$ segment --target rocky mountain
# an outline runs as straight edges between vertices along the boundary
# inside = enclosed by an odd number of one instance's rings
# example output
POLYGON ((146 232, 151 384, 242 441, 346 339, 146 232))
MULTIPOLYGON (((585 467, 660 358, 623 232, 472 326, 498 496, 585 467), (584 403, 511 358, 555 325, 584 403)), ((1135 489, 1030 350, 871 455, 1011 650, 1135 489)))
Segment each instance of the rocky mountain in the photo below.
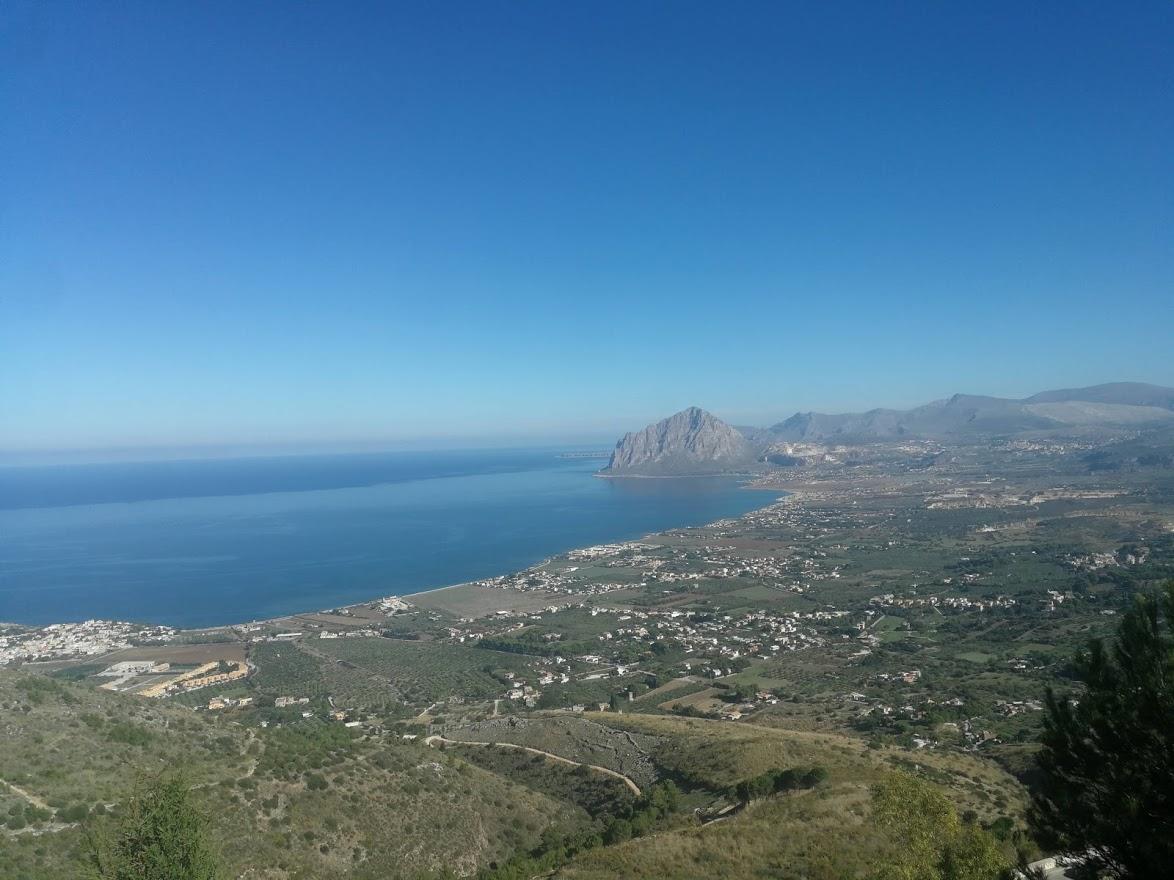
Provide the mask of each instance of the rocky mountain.
POLYGON ((608 475, 624 474, 665 476, 721 472, 741 469, 753 464, 757 456, 757 449, 738 430, 700 408, 691 407, 639 431, 627 434, 618 442, 607 467, 601 472, 608 475))
POLYGON ((853 414, 798 413, 771 427, 770 431, 778 441, 816 441, 859 442, 913 438, 959 439, 1051 430, 1068 427, 1117 427, 1167 423, 1174 420, 1174 389, 1138 383, 1113 383, 1087 388, 1044 392, 1021 400, 960 394, 908 410, 879 409, 853 414))
POLYGON ((798 413, 768 428, 734 427, 694 406, 636 432, 626 434, 617 444, 603 475, 673 476, 743 471, 757 464, 790 464, 833 457, 839 459, 879 442, 912 439, 963 442, 985 438, 1069 431, 1074 434, 1174 425, 1174 389, 1139 383, 1112 383, 1090 387, 1042 392, 1023 399, 961 394, 906 410, 878 408, 861 413, 828 414, 812 412, 798 413))

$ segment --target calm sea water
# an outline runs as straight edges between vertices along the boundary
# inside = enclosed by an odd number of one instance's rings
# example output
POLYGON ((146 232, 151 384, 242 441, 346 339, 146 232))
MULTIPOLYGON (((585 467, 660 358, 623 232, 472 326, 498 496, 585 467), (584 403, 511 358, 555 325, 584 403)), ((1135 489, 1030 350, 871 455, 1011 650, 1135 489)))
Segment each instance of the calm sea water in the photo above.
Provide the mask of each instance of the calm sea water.
POLYGON ((208 626, 349 604, 381 595, 411 592, 515 571, 565 550, 738 515, 771 502, 778 493, 744 490, 734 479, 606 480, 593 477, 600 460, 559 458, 552 449, 475 452, 406 453, 87 465, 0 469, 0 621, 39 624, 99 617, 138 620, 182 626, 208 626))

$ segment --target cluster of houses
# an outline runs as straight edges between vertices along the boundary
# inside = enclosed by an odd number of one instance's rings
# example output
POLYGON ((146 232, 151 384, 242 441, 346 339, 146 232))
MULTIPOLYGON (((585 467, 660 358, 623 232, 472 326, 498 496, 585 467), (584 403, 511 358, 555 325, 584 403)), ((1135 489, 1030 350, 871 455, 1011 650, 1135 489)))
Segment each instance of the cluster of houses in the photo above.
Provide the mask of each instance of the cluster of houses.
POLYGON ((1014 607, 1018 600, 1004 595, 999 595, 992 598, 973 599, 968 597, 931 595, 927 596, 900 597, 893 593, 888 593, 872 597, 869 601, 871 605, 883 608, 931 608, 961 612, 983 612, 988 610, 1014 607))
POLYGON ((1047 597, 1040 601, 1046 605, 1049 612, 1055 611, 1062 604, 1075 598, 1074 594, 1070 591, 1065 591, 1047 590, 1047 597))
POLYGON ((375 604, 377 609, 389 617, 399 613, 405 613, 413 610, 414 606, 410 603, 397 596, 389 596, 381 599, 375 604))
POLYGON ((592 610, 592 614, 613 614, 621 625, 598 636, 602 640, 621 638, 644 641, 650 638, 679 645, 686 653, 734 660, 742 657, 756 655, 768 656, 778 651, 790 651, 823 645, 826 641, 809 626, 812 621, 829 619, 834 615, 847 612, 822 611, 801 613, 760 610, 736 614, 700 614, 693 610, 652 610, 646 611, 599 608, 592 610))
POLYGON ((88 620, 83 622, 54 624, 39 628, 14 630, 0 634, 0 666, 18 662, 33 662, 101 655, 138 645, 167 643, 175 637, 175 629, 163 626, 148 626, 118 621, 88 620))
MULTIPOLYGON (((816 582, 841 578, 841 566, 826 562, 827 550, 811 549, 802 555, 750 554, 738 547, 723 544, 692 547, 633 541, 604 544, 569 551, 564 557, 519 572, 476 582, 479 587, 548 593, 554 596, 572 596, 580 600, 629 589, 739 579, 762 583, 781 592, 805 593, 816 582), (623 569, 624 576, 601 581, 597 575, 600 568, 623 569), (580 564, 587 562, 594 571, 589 578, 580 564)), ((830 533, 836 524, 829 514, 790 503, 789 496, 772 505, 723 524, 733 535, 744 536, 746 531, 789 529, 800 527, 812 537, 820 533, 830 533)), ((467 620, 449 634, 456 641, 504 632, 484 629, 481 622, 467 620)), ((523 620, 529 615, 521 612, 502 612, 496 617, 523 620)), ((723 522, 708 527, 720 537, 723 522)), ((573 603, 563 602, 560 607, 568 607, 573 603)))
POLYGON ((226 684, 242 680, 248 676, 251 671, 247 663, 239 661, 228 661, 214 660, 180 673, 175 676, 165 678, 139 691, 139 695, 145 697, 163 697, 192 691, 215 685, 226 684))
POLYGON ((661 546, 639 541, 603 544, 590 547, 572 550, 566 554, 569 559, 578 561, 589 560, 595 562, 612 560, 620 556, 628 556, 658 549, 661 546))
POLYGON ((1013 717, 1024 713, 1042 711, 1044 707, 1040 701, 1036 700, 996 701, 996 710, 1005 717, 1013 717))
POLYGON ((237 698, 227 697, 215 697, 210 700, 207 705, 207 709, 214 711, 230 708, 244 708, 252 705, 254 701, 253 697, 246 696, 237 698))
POLYGON ((1129 546, 1120 548, 1113 552, 1097 552, 1081 555, 1071 555, 1066 558, 1067 563, 1078 571, 1096 571, 1108 568, 1130 566, 1143 564, 1150 557, 1150 548, 1143 546, 1129 546))
POLYGON ((358 638, 363 638, 380 637, 380 631, 366 627, 360 629, 352 629, 340 632, 326 629, 321 630, 318 635, 319 639, 358 638))
POLYGON ((540 566, 512 574, 499 576, 474 582, 477 587, 512 590, 520 592, 539 592, 583 596, 602 595, 619 590, 632 588, 632 583, 592 581, 582 581, 573 575, 580 567, 570 566, 559 570, 547 569, 540 566))
POLYGON ((918 668, 912 670, 893 673, 878 673, 873 677, 875 681, 879 683, 900 682, 907 684, 913 684, 919 681, 921 677, 921 672, 918 668))
MULTIPOLYGON (((588 609, 592 617, 608 616, 615 619, 615 626, 598 634, 595 639, 607 647, 606 651, 576 655, 573 660, 590 668, 579 675, 580 680, 587 681, 631 674, 636 671, 617 658, 624 644, 634 644, 642 649, 653 641, 665 643, 697 658, 684 663, 683 672, 715 678, 731 674, 739 667, 734 661, 824 645, 827 641, 810 625, 835 619, 849 613, 832 610, 788 613, 760 610, 736 614, 700 614, 694 610, 663 609, 643 610, 594 606, 588 609)), ((572 679, 566 659, 558 656, 545 659, 557 668, 540 672, 535 687, 515 679, 504 698, 535 706, 542 687, 556 683, 567 683, 572 679)), ((557 626, 557 619, 530 612, 506 629, 512 631, 530 621, 544 621, 557 626)), ((552 641, 559 641, 561 633, 548 633, 552 641)), ((554 616, 562 609, 551 607, 545 611, 554 616)), ((771 700, 774 696, 766 694, 763 700, 771 700)))

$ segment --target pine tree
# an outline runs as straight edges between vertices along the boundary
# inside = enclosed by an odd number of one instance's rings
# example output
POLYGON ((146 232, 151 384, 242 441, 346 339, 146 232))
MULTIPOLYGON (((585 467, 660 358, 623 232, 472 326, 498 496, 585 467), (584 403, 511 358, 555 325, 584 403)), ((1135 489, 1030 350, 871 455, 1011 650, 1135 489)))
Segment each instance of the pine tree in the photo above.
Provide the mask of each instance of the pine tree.
POLYGON ((182 775, 169 775, 140 782, 112 826, 91 827, 89 837, 89 854, 94 876, 103 880, 217 880, 221 875, 217 856, 207 838, 207 818, 193 803, 189 785, 182 775))
POLYGON ((1042 778, 1033 798, 1030 820, 1039 842, 1055 851, 1088 857, 1093 868, 1116 878, 1149 878, 1167 875, 1174 863, 1174 582, 1169 582, 1159 596, 1140 596, 1123 618, 1111 648, 1098 639, 1075 658, 1075 675, 1084 685, 1083 693, 1062 697, 1049 690, 1041 752, 1037 759, 1042 778))

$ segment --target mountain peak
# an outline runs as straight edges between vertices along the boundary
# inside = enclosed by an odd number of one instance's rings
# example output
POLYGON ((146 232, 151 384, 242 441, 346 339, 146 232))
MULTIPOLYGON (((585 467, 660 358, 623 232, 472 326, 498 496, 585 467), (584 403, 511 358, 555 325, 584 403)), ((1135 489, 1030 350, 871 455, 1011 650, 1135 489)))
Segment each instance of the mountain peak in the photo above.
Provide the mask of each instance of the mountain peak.
POLYGON ((611 474, 623 473, 665 476, 720 472, 746 466, 754 461, 754 452, 751 445, 739 431, 700 407, 691 406, 640 431, 626 434, 617 444, 605 472, 611 474))

